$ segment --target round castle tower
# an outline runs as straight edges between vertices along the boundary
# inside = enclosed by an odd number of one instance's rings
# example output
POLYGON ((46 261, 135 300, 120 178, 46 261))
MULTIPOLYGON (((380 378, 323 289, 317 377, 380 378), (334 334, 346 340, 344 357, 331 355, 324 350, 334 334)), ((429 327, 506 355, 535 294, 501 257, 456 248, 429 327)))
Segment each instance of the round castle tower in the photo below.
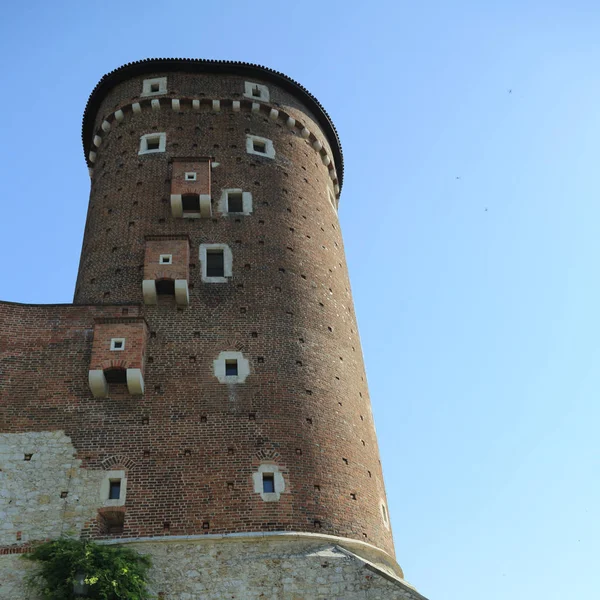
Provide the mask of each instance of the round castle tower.
POLYGON ((123 306, 121 316, 96 322, 88 381, 93 395, 92 426, 70 434, 76 447, 93 448, 97 457, 114 456, 114 476, 107 493, 120 499, 102 521, 88 527, 87 535, 98 538, 190 540, 218 535, 247 544, 254 538, 285 544, 292 539, 325 540, 403 577, 395 560, 381 467, 337 211, 343 173, 343 157, 336 131, 323 107, 305 88, 279 72, 246 63, 160 59, 128 64, 106 75, 91 94, 83 120, 83 144, 91 176, 91 193, 74 304, 123 306))

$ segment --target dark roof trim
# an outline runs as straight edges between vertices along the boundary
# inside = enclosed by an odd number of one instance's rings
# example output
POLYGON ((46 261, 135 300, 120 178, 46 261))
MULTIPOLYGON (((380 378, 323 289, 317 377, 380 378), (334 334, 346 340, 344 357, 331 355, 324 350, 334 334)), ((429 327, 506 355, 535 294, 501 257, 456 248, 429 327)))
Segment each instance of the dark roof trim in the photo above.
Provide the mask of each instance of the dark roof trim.
POLYGON ((82 141, 86 158, 92 143, 95 116, 105 95, 116 85, 134 76, 161 71, 182 71, 204 73, 230 74, 254 76, 273 83, 298 97, 315 115, 319 124, 327 137, 333 151, 340 188, 343 181, 343 155, 337 131, 328 114, 318 100, 302 85, 280 72, 255 64, 242 62, 199 59, 174 59, 161 58, 157 59, 147 59, 126 64, 103 76, 90 95, 84 113, 82 128, 82 141))

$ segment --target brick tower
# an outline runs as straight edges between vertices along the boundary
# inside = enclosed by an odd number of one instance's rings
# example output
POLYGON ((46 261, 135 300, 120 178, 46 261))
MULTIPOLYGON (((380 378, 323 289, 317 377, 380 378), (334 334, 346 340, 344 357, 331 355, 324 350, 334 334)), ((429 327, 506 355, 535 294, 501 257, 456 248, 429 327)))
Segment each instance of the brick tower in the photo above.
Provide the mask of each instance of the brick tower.
POLYGON ((197 60, 157 59, 128 64, 103 77, 90 96, 83 119, 83 143, 91 178, 91 194, 73 305, 0 304, 1 343, 0 418, 0 554, 0 598, 25 598, 20 586, 23 567, 11 555, 26 551, 34 541, 66 534, 128 544, 153 556, 153 590, 166 598, 422 598, 405 581, 395 558, 380 461, 337 214, 344 162, 336 131, 323 107, 306 89, 283 74, 253 64, 197 60))

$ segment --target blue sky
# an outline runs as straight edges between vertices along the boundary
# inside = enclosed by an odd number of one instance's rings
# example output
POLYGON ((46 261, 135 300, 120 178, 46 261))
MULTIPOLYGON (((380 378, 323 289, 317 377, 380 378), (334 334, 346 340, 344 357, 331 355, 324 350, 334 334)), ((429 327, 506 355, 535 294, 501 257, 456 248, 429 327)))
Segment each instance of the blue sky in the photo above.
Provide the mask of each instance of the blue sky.
POLYGON ((168 3, 149 0, 143 3, 37 2, 7 4, 0 25, 2 143, 0 166, 2 207, 0 249, 5 259, 0 298, 20 302, 71 302, 90 187, 80 143, 81 116, 89 93, 103 74, 133 59, 168 56, 231 59, 259 63, 282 71, 304 84, 325 106, 339 130, 347 163, 340 213, 379 438, 398 558, 409 580, 430 599, 461 600, 590 597, 598 587, 595 573, 600 555, 598 440, 600 371, 599 196, 600 83, 599 4, 592 2, 369 2, 286 2, 168 3))

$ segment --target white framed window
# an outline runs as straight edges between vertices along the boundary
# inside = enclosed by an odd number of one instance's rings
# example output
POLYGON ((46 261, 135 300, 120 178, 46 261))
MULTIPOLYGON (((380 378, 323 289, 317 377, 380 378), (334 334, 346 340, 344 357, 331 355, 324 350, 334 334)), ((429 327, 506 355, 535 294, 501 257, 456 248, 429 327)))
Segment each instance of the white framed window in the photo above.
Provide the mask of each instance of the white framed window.
POLYGON ((258 136, 247 134, 246 139, 246 151, 250 154, 266 157, 273 159, 275 158, 275 149, 271 140, 258 136))
POLYGON ((144 97, 160 95, 167 93, 167 77, 160 77, 158 78, 147 79, 143 80, 143 87, 141 96, 144 97))
POLYGON ((232 275, 232 253, 230 247, 224 244, 201 244, 199 257, 202 269, 201 280, 207 283, 226 283, 232 275))
POLYGON ((265 102, 269 102, 270 96, 268 87, 262 84, 251 82, 246 81, 244 84, 244 96, 251 99, 265 102))
POLYGON ((121 506, 125 504, 127 483, 126 471, 122 470, 115 470, 113 471, 107 471, 100 485, 100 499, 104 507, 105 506, 121 506))
POLYGON ((380 506, 381 508, 382 519, 384 523, 384 526, 389 530, 390 528, 389 517, 388 513, 387 508, 384 502, 382 501, 380 506))
POLYGON ((241 189, 237 188, 223 189, 219 205, 219 210, 223 215, 230 214, 235 215, 237 214, 250 215, 253 209, 252 204, 252 194, 249 192, 245 192, 241 189))
POLYGON ((336 212, 337 212, 337 204, 335 196, 332 191, 332 190, 328 188, 327 193, 328 191, 328 195, 329 201, 336 212))
POLYGON ((269 463, 264 463, 259 466, 257 471, 253 473, 253 480, 254 492, 260 494, 263 501, 270 502, 279 501, 281 493, 285 492, 285 480, 277 465, 269 463))
POLYGON ((231 359, 225 359, 225 376, 229 378, 230 377, 238 377, 239 368, 238 367, 238 358, 233 358, 231 359))
POLYGON ((184 177, 185 179, 185 181, 196 181, 197 179, 197 173, 195 172, 186 172, 184 177))
POLYGON ((219 355, 213 362, 214 373, 219 382, 228 384, 235 383, 244 383, 247 377, 250 373, 249 361, 245 358, 241 352, 233 351, 222 351, 219 355))
POLYGON ((125 348, 125 338, 112 338, 110 344, 110 350, 113 351, 123 351, 125 348))
POLYGON ((165 152, 166 146, 166 133, 152 133, 141 136, 140 141, 140 146, 138 154, 141 155, 153 153, 165 152))
POLYGON ((159 258, 159 264, 168 265, 172 264, 172 254, 161 254, 159 258))

